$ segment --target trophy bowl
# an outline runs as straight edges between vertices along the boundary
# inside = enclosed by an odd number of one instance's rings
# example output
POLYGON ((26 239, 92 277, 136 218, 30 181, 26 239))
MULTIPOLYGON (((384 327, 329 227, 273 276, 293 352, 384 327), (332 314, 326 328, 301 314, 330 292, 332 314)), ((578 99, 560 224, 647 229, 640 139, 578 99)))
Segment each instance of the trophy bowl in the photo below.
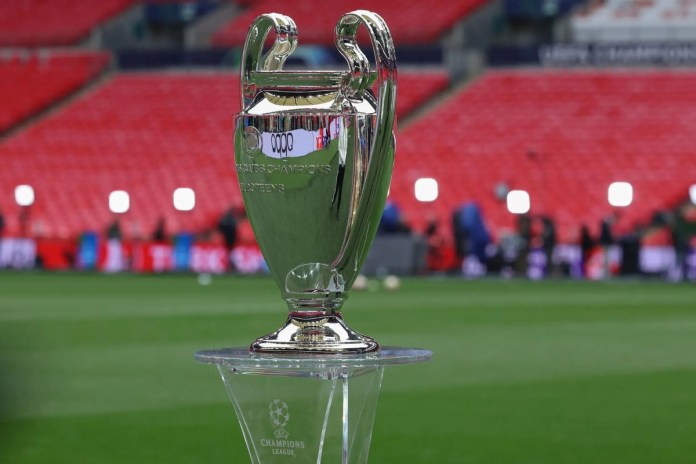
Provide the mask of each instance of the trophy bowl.
POLYGON ((282 71, 283 63, 297 46, 297 28, 290 17, 274 13, 261 15, 252 23, 244 48, 241 67, 242 110, 235 118, 235 166, 247 214, 269 269, 289 309, 287 321, 280 329, 256 340, 251 346, 251 352, 290 353, 307 352, 345 354, 367 353, 379 350, 378 342, 349 328, 341 316, 341 308, 374 240, 388 192, 394 160, 395 138, 396 61, 392 38, 384 21, 375 13, 359 10, 343 15, 336 27, 336 45, 348 64, 348 71, 282 71), (356 41, 356 32, 361 25, 365 26, 371 38, 376 66, 374 72, 356 41), (271 31, 275 31, 275 41, 267 53, 263 54, 264 42, 271 31))

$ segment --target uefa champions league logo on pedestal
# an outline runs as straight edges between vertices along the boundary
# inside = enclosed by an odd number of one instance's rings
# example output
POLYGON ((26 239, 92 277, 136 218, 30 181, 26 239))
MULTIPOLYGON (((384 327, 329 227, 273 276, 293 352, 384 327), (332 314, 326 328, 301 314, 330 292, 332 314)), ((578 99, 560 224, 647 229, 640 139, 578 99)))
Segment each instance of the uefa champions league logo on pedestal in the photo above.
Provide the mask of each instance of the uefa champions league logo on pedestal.
POLYGON ((296 456, 296 450, 301 450, 305 448, 305 442, 301 440, 289 440, 289 433, 284 429, 289 423, 290 417, 288 405, 283 401, 279 399, 275 399, 269 403, 269 416, 272 424, 276 429, 273 433, 274 439, 264 438, 260 441, 261 446, 265 448, 272 447, 272 454, 277 455, 296 456))

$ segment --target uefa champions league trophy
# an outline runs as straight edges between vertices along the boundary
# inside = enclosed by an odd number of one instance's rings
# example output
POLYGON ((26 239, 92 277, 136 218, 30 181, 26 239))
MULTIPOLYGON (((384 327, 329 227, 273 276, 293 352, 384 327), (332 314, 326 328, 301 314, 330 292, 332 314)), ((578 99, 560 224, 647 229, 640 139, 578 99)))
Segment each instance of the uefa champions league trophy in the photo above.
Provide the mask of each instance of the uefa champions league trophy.
POLYGON ((383 211, 393 167, 396 84, 397 73, 394 46, 387 26, 379 15, 361 10, 345 14, 336 25, 336 45, 349 64, 348 71, 285 72, 281 68, 297 44, 297 29, 292 19, 276 13, 260 15, 250 28, 241 59, 242 112, 237 115, 235 133, 235 164, 247 213, 263 255, 290 311, 283 327, 253 342, 250 348, 230 348, 196 353, 196 360, 217 365, 240 422, 252 463, 366 463, 384 365, 423 362, 431 357, 431 351, 378 346, 378 342, 347 327, 340 310, 370 248, 383 211), (376 70, 371 72, 369 62, 355 41, 359 26, 366 26, 374 50, 376 70), (262 51, 269 32, 275 31, 275 42, 263 57, 262 51), (371 91, 376 82, 377 96, 371 91))

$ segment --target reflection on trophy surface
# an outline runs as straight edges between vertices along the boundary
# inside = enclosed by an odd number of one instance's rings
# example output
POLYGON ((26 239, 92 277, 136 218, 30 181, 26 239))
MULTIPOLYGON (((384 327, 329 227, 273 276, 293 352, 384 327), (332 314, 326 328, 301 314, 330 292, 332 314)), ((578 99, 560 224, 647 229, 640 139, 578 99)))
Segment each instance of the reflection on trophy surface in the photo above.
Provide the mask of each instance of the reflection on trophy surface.
POLYGON ((290 312, 286 326, 252 344, 252 351, 284 352, 303 351, 334 353, 355 353, 376 351, 380 347, 375 341, 351 330, 343 322, 340 310, 369 250, 377 229, 389 186, 394 159, 394 139, 396 80, 396 65, 393 43, 385 22, 375 13, 360 10, 344 15, 336 26, 336 44, 350 66, 348 71, 283 72, 283 63, 297 45, 297 28, 289 17, 273 13, 260 16, 251 26, 242 56, 242 112, 236 116, 235 143, 235 163, 244 202, 259 245, 290 312), (362 24, 368 29, 375 52, 376 70, 371 72, 369 62, 356 43, 356 32, 362 24), (276 41, 266 55, 262 56, 263 42, 272 30, 276 41), (377 96, 371 91, 376 82, 377 96))

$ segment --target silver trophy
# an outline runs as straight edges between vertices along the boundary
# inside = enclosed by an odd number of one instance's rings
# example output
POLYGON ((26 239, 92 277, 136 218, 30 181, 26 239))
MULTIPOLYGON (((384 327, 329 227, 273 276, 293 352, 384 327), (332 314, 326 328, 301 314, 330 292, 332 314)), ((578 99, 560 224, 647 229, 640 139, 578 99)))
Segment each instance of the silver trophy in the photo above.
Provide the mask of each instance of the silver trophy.
POLYGON ((282 72, 283 63, 296 47, 297 29, 291 18, 276 13, 259 16, 250 27, 242 58, 242 112, 237 115, 235 133, 235 164, 245 205, 259 245, 290 312, 285 326, 247 346, 197 352, 196 360, 217 366, 235 408, 252 464, 315 463, 367 464, 378 395, 385 366, 425 361, 431 358, 431 351, 406 348, 380 347, 375 341, 348 328, 339 312, 370 248, 382 214, 393 168, 396 83, 395 51, 386 23, 376 14, 360 10, 343 15, 336 27, 336 44, 348 63, 347 72, 282 72), (367 28, 374 48, 376 71, 370 71, 369 62, 356 43, 356 31, 362 24, 367 28), (266 55, 262 56, 264 42, 271 31, 275 31, 275 41, 266 55), (377 96, 371 90, 376 82, 377 96))
POLYGON ((257 352, 297 352, 362 353, 376 351, 380 347, 373 339, 353 331, 343 321, 340 310, 372 244, 384 206, 392 173, 395 144, 394 133, 397 70, 393 42, 385 22, 376 13, 360 10, 343 15, 336 27, 336 45, 348 63, 348 71, 282 71, 283 64, 297 45, 297 29, 291 17, 273 13, 259 16, 250 27, 242 57, 242 112, 237 115, 235 133, 235 163, 246 210, 262 253, 290 311, 286 324, 278 330, 255 341, 250 349, 257 352), (356 33, 360 25, 366 26, 374 48, 376 71, 371 71, 369 62, 356 42, 356 33), (262 57, 264 42, 271 31, 275 31, 275 41, 269 51, 262 57), (377 97, 372 90, 376 81, 377 97))

